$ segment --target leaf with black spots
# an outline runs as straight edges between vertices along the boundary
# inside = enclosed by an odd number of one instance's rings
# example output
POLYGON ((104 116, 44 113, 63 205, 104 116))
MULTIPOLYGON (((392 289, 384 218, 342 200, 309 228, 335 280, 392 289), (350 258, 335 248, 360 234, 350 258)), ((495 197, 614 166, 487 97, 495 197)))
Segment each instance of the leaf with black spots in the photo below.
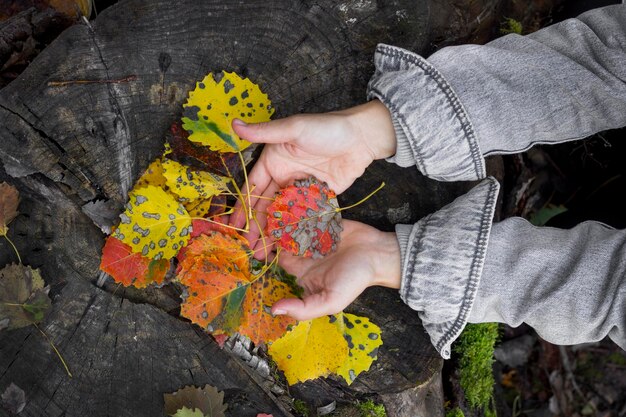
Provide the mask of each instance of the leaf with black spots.
POLYGON ((300 322, 282 337, 275 341, 269 348, 268 352, 279 368, 284 374, 289 385, 332 374, 344 363, 348 355, 348 346, 343 336, 331 320, 332 315, 300 322))
POLYGON ((189 132, 189 140, 209 147, 213 150, 221 152, 239 152, 248 147, 251 143, 238 137, 232 128, 232 121, 237 118, 249 123, 268 122, 274 111, 266 94, 261 91, 259 87, 247 78, 243 79, 234 73, 224 72, 219 80, 211 73, 198 83, 195 89, 189 93, 189 97, 184 106, 182 122, 183 128, 189 132))
POLYGON ((163 175, 166 181, 165 184, 169 190, 178 196, 181 202, 201 200, 205 200, 215 196, 229 191, 228 186, 230 179, 213 173, 193 169, 168 158, 164 158, 162 162, 163 175))
POLYGON ((340 313, 335 315, 337 320, 334 323, 342 334, 348 345, 348 356, 342 364, 335 372, 343 378, 350 385, 360 373, 368 370, 373 362, 377 357, 379 347, 383 344, 381 334, 381 329, 367 318, 345 313, 340 313))

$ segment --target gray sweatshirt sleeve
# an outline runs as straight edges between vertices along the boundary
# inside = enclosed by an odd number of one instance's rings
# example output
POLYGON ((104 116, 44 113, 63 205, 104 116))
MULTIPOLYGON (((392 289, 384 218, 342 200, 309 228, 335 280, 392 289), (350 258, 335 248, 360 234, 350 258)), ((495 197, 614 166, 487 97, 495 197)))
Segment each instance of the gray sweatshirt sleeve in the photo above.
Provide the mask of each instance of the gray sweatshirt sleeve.
POLYGON ((503 322, 515 327, 524 322, 533 327, 542 338, 556 344, 574 344, 601 340, 608 335, 614 342, 626 350, 626 231, 613 229, 601 223, 588 221, 568 230, 545 227, 538 228, 521 218, 510 218, 493 225, 489 241, 480 288, 477 292, 469 318, 469 322, 503 322))
MULTIPOLYGON (((397 153, 391 160, 402 166, 416 165, 423 174, 439 180, 477 180, 485 177, 484 155, 519 152, 539 143, 557 143, 584 137, 599 131, 626 125, 626 6, 618 5, 595 10, 527 36, 508 35, 484 46, 469 45, 442 49, 427 60, 411 52, 380 44, 375 57, 376 71, 368 86, 368 97, 380 99, 390 111, 398 140, 397 153)), ((450 354, 450 346, 468 321, 498 321, 516 325, 525 320, 549 340, 565 344, 598 339, 607 334, 624 348, 626 312, 624 290, 625 231, 615 231, 597 224, 590 224, 567 231, 529 227, 521 219, 509 219, 492 227, 493 205, 498 193, 497 181, 487 178, 469 193, 414 225, 397 225, 396 230, 401 249, 403 274, 400 293, 404 301, 418 312, 434 346, 446 359, 450 354), (525 272, 526 258, 520 254, 528 255, 528 263, 543 259, 531 275, 525 272), (561 314, 571 306, 573 298, 579 315, 561 314), (577 288, 584 282, 585 293, 592 287, 595 291, 584 298, 577 288), (559 246, 550 253, 545 250, 548 245, 559 246), (592 256, 604 251, 608 256, 592 256)))
POLYGON ((526 36, 511 34, 484 45, 467 45, 445 48, 425 59, 409 51, 386 45, 378 45, 375 57, 376 70, 368 86, 368 97, 380 99, 391 112, 397 139, 397 153, 390 160, 402 166, 416 165, 424 175, 440 180, 475 180, 485 177, 483 156, 520 152, 536 144, 557 143, 586 137, 600 131, 626 125, 626 5, 615 5, 591 11, 526 36))

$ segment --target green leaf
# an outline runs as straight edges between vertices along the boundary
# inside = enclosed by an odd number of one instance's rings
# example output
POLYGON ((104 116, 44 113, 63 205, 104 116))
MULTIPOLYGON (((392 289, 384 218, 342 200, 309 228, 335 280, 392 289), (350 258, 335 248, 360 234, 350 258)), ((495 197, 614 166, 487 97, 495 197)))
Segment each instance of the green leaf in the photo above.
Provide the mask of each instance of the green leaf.
POLYGON ((564 212, 568 211, 568 209, 562 205, 555 206, 557 205, 548 204, 548 205, 542 208, 538 211, 534 213, 530 217, 530 223, 536 226, 543 226, 549 222, 552 218, 564 212))
POLYGON ((44 287, 44 282, 38 270, 19 264, 11 264, 0 270, 0 330, 5 328, 13 329, 27 326, 31 324, 41 322, 44 318, 45 314, 51 306, 51 302, 48 296, 49 287, 44 287))
POLYGON ((193 410, 186 407, 183 407, 174 414, 173 413, 173 417, 213 417, 209 415, 205 416, 200 409, 195 408, 193 410))

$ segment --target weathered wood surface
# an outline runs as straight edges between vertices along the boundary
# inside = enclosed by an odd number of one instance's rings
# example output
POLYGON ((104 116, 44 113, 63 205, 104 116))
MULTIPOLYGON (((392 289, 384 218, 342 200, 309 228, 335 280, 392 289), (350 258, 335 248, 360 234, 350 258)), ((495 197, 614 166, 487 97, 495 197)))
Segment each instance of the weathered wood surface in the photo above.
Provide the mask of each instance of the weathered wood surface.
MULTIPOLYGON (((72 26, 47 48, 20 77, 0 91, 0 155, 2 179, 17 185, 23 196, 18 219, 11 226, 10 236, 16 243, 26 264, 41 268, 47 283, 52 285, 53 309, 41 327, 58 346, 75 376, 70 380, 48 345, 35 328, 0 333, 0 391, 13 382, 26 391, 28 402, 22 416, 154 416, 162 414, 162 394, 189 384, 211 384, 226 390, 230 416, 252 416, 261 411, 289 417, 289 412, 237 359, 218 349, 210 336, 165 311, 176 313, 176 305, 169 297, 121 289, 105 291, 95 286, 104 235, 80 209, 96 201, 117 212, 136 178, 163 148, 163 136, 171 123, 180 118, 182 102, 196 81, 211 71, 235 71, 256 81, 270 95, 279 117, 298 112, 330 111, 363 102, 365 87, 371 73, 373 49, 381 41, 421 52, 431 39, 428 28, 433 5, 425 1, 296 1, 287 0, 234 2, 183 0, 128 0, 107 9, 93 23, 72 26), (50 82, 69 82, 59 87, 50 82)), ((431 379, 442 365, 416 316, 392 291, 369 290, 350 310, 368 314, 382 326, 385 342, 375 367, 349 388, 330 379, 294 387, 294 392, 313 403, 328 399, 348 400, 360 394, 388 394, 388 399, 431 379)), ((425 179, 416 172, 379 161, 341 198, 345 202, 358 200, 384 180, 389 185, 369 201, 347 215, 388 230, 393 223, 410 223, 447 203, 470 186, 466 184, 441 184, 425 179)), ((1 264, 15 260, 7 245, 0 247, 1 264)), ((388 401, 389 416, 404 415, 401 406, 388 401)))

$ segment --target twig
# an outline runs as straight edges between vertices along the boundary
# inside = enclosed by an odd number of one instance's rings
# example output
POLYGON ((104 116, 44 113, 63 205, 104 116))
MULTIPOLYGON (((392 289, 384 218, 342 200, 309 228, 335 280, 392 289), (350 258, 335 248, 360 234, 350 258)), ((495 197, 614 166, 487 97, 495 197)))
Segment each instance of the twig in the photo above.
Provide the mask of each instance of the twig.
POLYGON ((117 83, 128 82, 133 81, 137 79, 137 75, 130 75, 123 78, 118 79, 106 80, 76 80, 56 81, 52 81, 48 82, 48 86, 55 87, 70 85, 75 84, 98 84, 117 83))
POLYGON ((41 333, 50 345, 62 363, 69 377, 72 378, 73 376, 69 369, 68 365, 67 364, 58 350, 52 341, 48 336, 37 324, 33 323, 33 324, 41 333))
POLYGON ((566 372, 568 378, 571 382, 574 389, 581 398, 584 402, 586 399, 584 394, 578 385, 575 379, 571 365, 565 347, 559 344, 559 350, 563 366, 566 372))

